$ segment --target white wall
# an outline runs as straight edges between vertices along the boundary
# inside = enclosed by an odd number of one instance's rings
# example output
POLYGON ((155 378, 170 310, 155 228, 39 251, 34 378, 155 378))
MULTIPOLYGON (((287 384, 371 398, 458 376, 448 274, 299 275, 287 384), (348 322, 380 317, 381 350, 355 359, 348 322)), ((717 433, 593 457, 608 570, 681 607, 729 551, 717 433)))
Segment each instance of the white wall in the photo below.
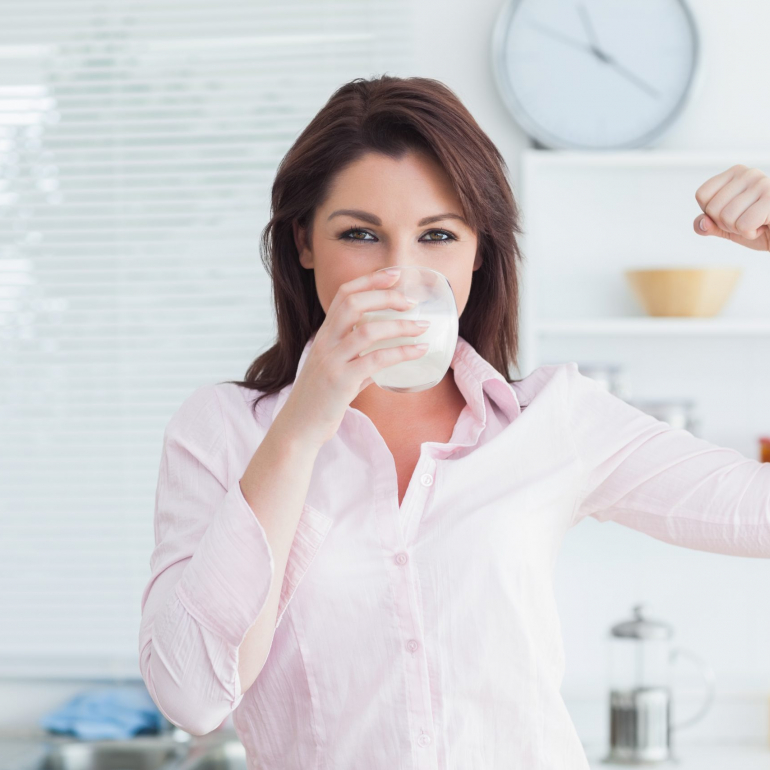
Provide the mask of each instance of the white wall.
MULTIPOLYGON (((587 520, 567 535, 561 554, 556 579, 567 661, 563 692, 582 739, 588 743, 606 743, 607 630, 612 621, 622 620, 637 598, 655 596, 657 614, 675 624, 677 642, 704 655, 717 673, 717 702, 705 720, 680 734, 680 742, 742 739, 767 740, 770 687, 770 605, 760 599, 770 593, 770 562, 708 554, 664 544, 618 525, 587 520)), ((703 56, 697 84, 683 115, 657 145, 662 149, 729 151, 737 164, 752 152, 770 154, 770 93, 766 87, 770 66, 770 3, 752 0, 694 0, 691 4, 701 35, 703 56)), ((451 14, 441 0, 420 1, 415 21, 418 32, 418 74, 442 80, 458 94, 503 153, 510 168, 515 193, 519 179, 518 156, 529 141, 507 113, 495 89, 491 71, 489 41, 502 2, 495 0, 455 3, 451 14)), ((697 679, 685 667, 679 680, 681 716, 694 712, 700 695, 697 679)), ((770 425, 757 425, 755 429, 770 432, 770 425)), ((573 353, 578 359, 582 352, 577 345, 573 353)), ((522 211, 526 230, 528 211, 522 211)))
MULTIPOLYGON (((688 105, 678 121, 657 144, 662 149, 767 150, 770 142, 770 98, 767 75, 770 70, 770 4, 760 0, 691 0, 690 5, 696 19, 702 42, 702 64, 699 81, 688 105)), ((518 179, 517 154, 529 141, 507 112, 495 89, 491 70, 490 41, 495 20, 503 4, 498 0, 453 0, 416 0, 414 15, 417 45, 417 75, 437 78, 452 87, 506 157, 514 179, 518 179)))
MULTIPOLYGON (((740 150, 755 148, 770 149, 770 98, 767 92, 767 74, 770 70, 770 4, 756 0, 699 0, 692 5, 702 32, 704 50, 702 79, 699 90, 676 126, 658 144, 663 148, 736 150, 735 162, 741 162, 740 150)), ((564 691, 582 738, 592 740, 604 737, 604 704, 600 691, 603 681, 601 639, 606 630, 602 607, 618 605, 619 590, 632 588, 661 578, 639 566, 649 564, 648 553, 658 545, 631 530, 620 533, 638 557, 631 563, 614 565, 614 540, 608 535, 615 526, 586 521, 567 538, 560 562, 558 596, 561 608, 568 668, 564 691), (600 563, 628 576, 626 582, 609 584, 590 565, 600 563)), ((692 606, 680 606, 674 590, 664 614, 676 624, 681 642, 700 648, 727 679, 720 692, 720 705, 698 735, 764 736, 767 728, 766 699, 761 694, 770 690, 767 676, 751 681, 751 671, 742 668, 743 661, 765 655, 769 646, 745 620, 746 612, 740 612, 742 596, 735 596, 737 612, 716 625, 711 621, 712 595, 720 589, 720 575, 729 573, 735 586, 737 573, 753 584, 768 583, 766 563, 677 550, 684 571, 691 575, 698 570, 712 577, 704 584, 701 600, 692 606)), ((507 158, 515 190, 519 178, 518 155, 529 141, 507 113, 495 90, 490 61, 490 42, 493 25, 501 5, 500 0, 415 0, 414 18, 417 66, 413 74, 435 77, 454 89, 507 158)), ((58 704, 82 688, 76 683, 31 686, 6 682, 0 689, 0 723, 7 725, 32 723, 38 714, 58 704)))

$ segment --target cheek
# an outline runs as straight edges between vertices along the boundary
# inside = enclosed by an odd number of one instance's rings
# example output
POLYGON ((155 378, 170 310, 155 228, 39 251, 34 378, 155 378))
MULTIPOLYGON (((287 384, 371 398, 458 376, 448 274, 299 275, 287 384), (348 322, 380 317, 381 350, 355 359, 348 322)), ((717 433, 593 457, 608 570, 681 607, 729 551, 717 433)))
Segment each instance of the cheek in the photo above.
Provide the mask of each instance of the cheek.
POLYGON ((322 272, 320 273, 316 268, 316 288, 319 300, 325 313, 328 313, 329 307, 335 296, 339 286, 339 282, 337 282, 327 275, 322 272))
POLYGON ((447 275, 455 297, 455 301, 457 306, 458 316, 461 315, 467 301, 470 292, 473 274, 472 270, 469 268, 465 271, 447 275))
POLYGON ((454 295, 455 293, 455 299, 457 306, 458 316, 461 315, 467 302, 470 291, 470 281, 464 281, 459 285, 453 285, 454 295))
POLYGON ((344 260, 324 260, 317 264, 315 271, 316 290, 321 304, 325 312, 327 312, 341 285, 356 278, 361 273, 352 266, 344 264, 344 260))

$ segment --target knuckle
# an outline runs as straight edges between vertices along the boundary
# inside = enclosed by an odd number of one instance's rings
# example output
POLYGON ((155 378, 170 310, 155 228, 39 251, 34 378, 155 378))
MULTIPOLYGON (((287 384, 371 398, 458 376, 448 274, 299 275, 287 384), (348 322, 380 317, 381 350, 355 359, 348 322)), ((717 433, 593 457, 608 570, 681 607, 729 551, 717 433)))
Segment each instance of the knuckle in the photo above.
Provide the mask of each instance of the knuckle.
POLYGON ((367 323, 368 324, 360 324, 357 328, 363 338, 367 340, 372 340, 374 337, 374 330, 372 329, 372 325, 367 323))
POLYGON ((348 308, 354 311, 358 311, 360 308, 360 299, 358 293, 354 293, 346 295, 345 302, 348 308))

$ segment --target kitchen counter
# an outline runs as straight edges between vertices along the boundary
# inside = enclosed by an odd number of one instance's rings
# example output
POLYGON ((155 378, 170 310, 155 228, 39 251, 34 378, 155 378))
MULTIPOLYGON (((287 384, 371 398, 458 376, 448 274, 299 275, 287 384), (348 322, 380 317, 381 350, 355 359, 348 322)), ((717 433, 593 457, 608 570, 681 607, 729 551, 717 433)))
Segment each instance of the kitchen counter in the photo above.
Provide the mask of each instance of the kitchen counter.
POLYGON ((0 736, 0 770, 31 770, 39 765, 46 753, 48 747, 52 743, 46 738, 36 740, 30 737, 14 737, 0 736))
MULTIPOLYGON (((680 761, 645 766, 681 770, 770 770, 770 748, 763 744, 738 744, 734 745, 696 746, 684 746, 679 749, 680 761)), ((73 741, 73 736, 47 734, 36 731, 14 734, 0 731, 0 770, 35 770, 45 754, 47 746, 61 742, 73 741)), ((613 764, 602 762, 607 752, 604 746, 585 746, 591 768, 598 770, 610 770, 614 768, 629 769, 629 765, 613 764)), ((212 735, 193 739, 196 743, 221 740, 236 736, 234 731, 222 730, 212 735)))
MULTIPOLYGON (((681 770, 770 770, 770 749, 766 744, 748 744, 701 746, 683 746, 678 749, 678 761, 674 761, 642 766, 647 768, 658 767, 662 770, 674 769, 681 770)), ((610 770, 610 768, 623 768, 627 770, 633 765, 610 763, 602 761, 607 753, 607 747, 594 747, 586 746, 586 753, 589 759, 590 767, 599 770, 610 770)))
MULTIPOLYGON (((0 770, 35 770, 46 755, 49 749, 63 743, 76 742, 80 740, 73 735, 61 734, 54 734, 38 728, 31 728, 27 730, 5 730, 0 727, 0 770)), ((235 730, 221 729, 204 736, 192 736, 191 745, 196 747, 211 745, 237 737, 235 730)), ((155 735, 144 735, 139 737, 153 739, 155 735)))

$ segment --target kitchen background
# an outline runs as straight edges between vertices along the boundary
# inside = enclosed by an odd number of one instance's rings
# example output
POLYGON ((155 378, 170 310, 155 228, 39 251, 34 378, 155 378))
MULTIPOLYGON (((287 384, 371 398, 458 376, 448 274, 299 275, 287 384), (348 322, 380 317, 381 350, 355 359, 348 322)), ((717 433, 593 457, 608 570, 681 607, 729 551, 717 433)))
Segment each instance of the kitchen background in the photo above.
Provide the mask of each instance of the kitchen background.
MULTIPOLYGON (((770 258, 692 233, 698 185, 738 162, 770 171, 770 102, 764 73, 770 72, 770 5, 759 0, 689 0, 702 45, 693 92, 672 127, 647 150, 607 152, 537 150, 506 107, 494 80, 490 47, 501 0, 217 1, 0 0, 0 502, 0 727, 6 731, 34 726, 41 716, 91 686, 117 683, 141 687, 136 652, 141 596, 154 543, 153 507, 163 427, 187 394, 204 383, 236 378, 274 336, 269 282, 258 255, 258 236, 267 219, 269 186, 281 155, 337 86, 353 77, 383 73, 435 77, 454 89, 505 156, 523 216, 525 269, 522 375, 543 363, 567 361, 621 365, 634 398, 692 398, 701 437, 759 459, 759 436, 770 434, 770 258), (740 266, 745 273, 718 318, 699 323, 647 318, 622 277, 624 268, 682 265, 740 266)), ((567 534, 555 577, 568 666, 562 692, 585 744, 607 744, 608 629, 640 602, 676 628, 674 641, 699 653, 716 672, 716 700, 703 720, 681 733, 680 745, 768 745, 770 688, 770 562, 679 549, 615 524, 587 520, 567 534)), ((695 711, 704 694, 695 670, 683 663, 676 697, 683 714, 695 711)))

